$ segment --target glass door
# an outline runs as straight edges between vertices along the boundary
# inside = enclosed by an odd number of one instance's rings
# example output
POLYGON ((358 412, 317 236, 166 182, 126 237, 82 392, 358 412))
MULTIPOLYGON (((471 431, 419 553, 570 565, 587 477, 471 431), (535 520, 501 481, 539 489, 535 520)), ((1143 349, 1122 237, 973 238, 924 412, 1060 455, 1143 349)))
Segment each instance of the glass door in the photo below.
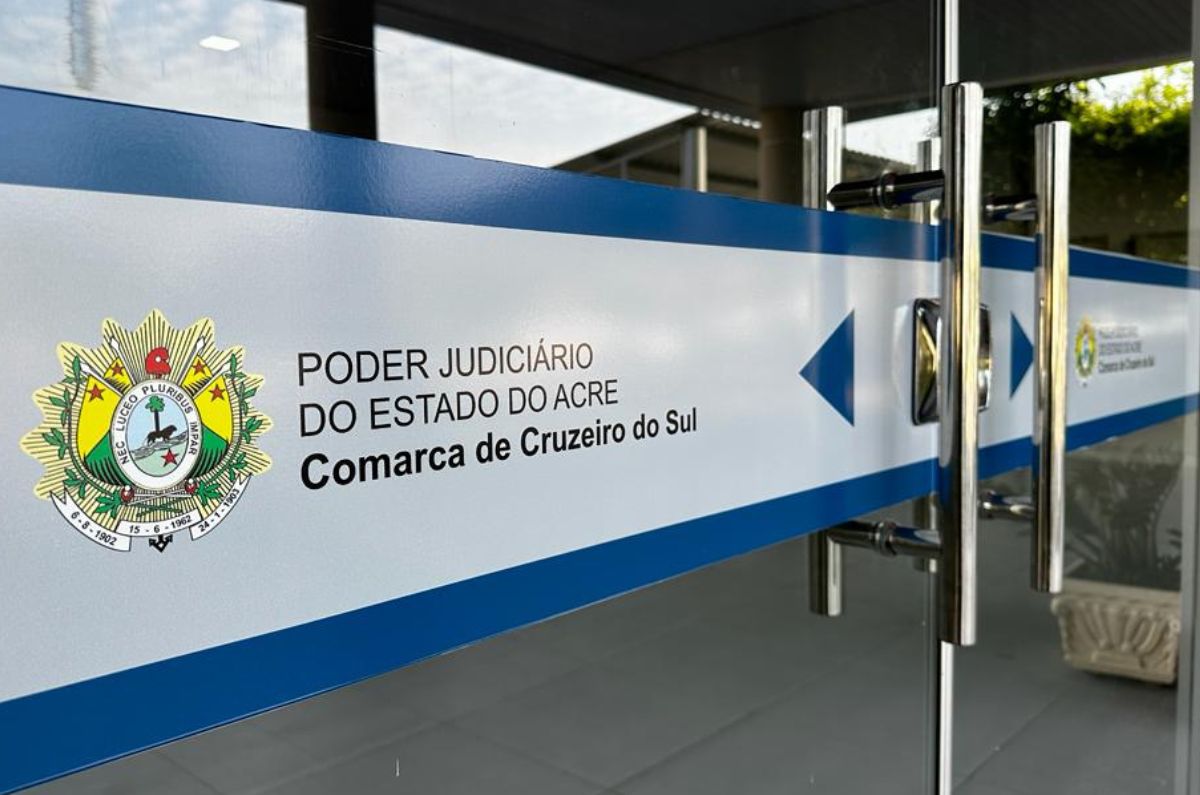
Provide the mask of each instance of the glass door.
MULTIPOLYGON (((913 481, 927 489, 932 434, 907 427, 908 408, 891 393, 893 349, 909 340, 889 319, 907 310, 912 290, 936 291, 928 242, 903 221, 838 218, 800 208, 805 108, 837 102, 847 106, 847 178, 917 169, 914 151, 937 113, 927 56, 928 10, 921 4, 758 3, 681 9, 675 4, 336 2, 77 2, 9 4, 0 17, 0 127, 3 131, 3 239, 21 241, 22 257, 3 258, 13 327, 43 329, 27 278, 61 276, 71 331, 46 328, 8 346, 38 357, 0 396, 13 415, 0 456, 15 478, 1 499, 14 524, 55 546, 4 533, 0 791, 36 783, 32 792, 326 793, 330 792, 537 793, 923 792, 927 576, 867 551, 847 549, 846 615, 834 621, 809 610, 809 541, 813 515, 907 519, 913 481), (273 461, 218 530, 197 541, 132 538, 128 554, 99 548, 31 494, 38 464, 18 448, 33 391, 62 378, 54 347, 68 337, 93 349, 103 317, 134 330, 159 301, 175 324, 212 312, 221 344, 246 345, 241 370, 266 376, 249 400, 276 423, 261 435, 273 461), (696 374, 686 391, 703 401, 696 443, 679 460, 614 458, 612 448, 506 465, 538 494, 469 488, 447 497, 426 474, 371 480, 345 474, 364 455, 483 426, 479 417, 420 431, 301 434, 298 382, 307 376, 350 401, 413 393, 408 384, 295 372, 303 351, 378 351, 444 334, 470 346, 524 332, 573 334, 603 328, 610 348, 634 350, 653 374, 592 417, 615 420, 638 399, 677 400, 662 378, 688 361, 696 374), (434 577, 485 551, 526 575, 459 610, 443 589, 486 586, 488 579, 434 577), (841 402, 808 362, 857 327, 858 402, 841 402), (122 172, 143 177, 84 191, 23 170, 33 163, 77 163, 89 175, 124 151, 122 172), (117 608, 99 617, 78 593, 127 594, 132 584, 171 605, 153 617, 117 608), (233 270, 246 290, 213 290, 231 303, 203 311, 182 288, 233 270), (449 298, 479 301, 472 318, 499 324, 478 337, 432 307, 449 298), (75 198, 76 234, 56 234, 36 200, 75 198), (302 482, 300 448, 308 438, 344 448, 302 482), (170 261, 173 288, 141 271, 112 285, 97 274, 170 261), (870 426, 863 443, 810 454, 815 438, 870 426), (162 211, 150 230, 138 226, 142 212, 103 213, 82 204, 114 201, 162 211), (609 527, 604 559, 560 539, 609 527), (564 246, 524 283, 538 240, 564 246), (543 564, 519 552, 519 538, 559 547, 543 564), (553 294, 500 297, 507 287, 554 282, 553 294), (436 228, 457 235, 420 252, 407 248, 436 228), (617 305, 642 307, 638 323, 612 322, 617 305), (271 306, 280 312, 270 333, 249 329, 271 306), (445 539, 476 529, 474 542, 436 550, 445 539), (613 519, 634 503, 645 512, 630 523, 613 519), (282 209, 260 199, 276 189, 288 196, 282 209), (416 200, 420 217, 396 217, 416 200), (736 481, 759 496, 734 495, 736 481)), ((137 492, 105 502, 122 520, 143 507, 137 492)), ((163 344, 176 373, 195 364, 169 340, 163 344)), ((144 411, 142 440, 172 424, 144 411)), ((92 482, 69 496, 87 504, 92 482)), ((55 473, 58 450, 41 448, 55 473)))
MULTIPOLYGON (((957 655, 955 711, 955 790, 967 793, 1070 793, 1193 792, 1190 696, 1193 663, 1187 649, 1192 554, 1195 519, 1196 280, 1189 268, 1190 133, 1193 77, 1188 34, 1193 11, 1190 3, 1170 2, 1138 7, 1106 2, 1046 13, 1031 6, 963 7, 962 76, 985 84, 983 190, 996 196, 1036 193, 1035 125, 1058 120, 1070 124, 1070 267, 1064 520, 1065 576, 1059 593, 1031 591, 1031 527, 1028 521, 992 517, 979 528, 979 643, 957 655), (1037 54, 1053 51, 1057 62, 1040 68, 1037 54)), ((997 375, 998 398, 1031 405, 1035 386, 1018 354, 1034 339, 1036 318, 1019 314, 996 320, 1015 357, 997 375)), ((983 487, 1003 493, 1028 493, 1036 476, 1022 469, 988 478, 983 487)), ((1009 235, 1033 235, 1029 221, 989 223, 993 258, 1000 260, 1009 235)), ((986 449, 980 466, 988 476, 986 449)))
MULTIPOLYGON (((1192 757, 1198 284, 1188 267, 1192 6, 1184 0, 1063 4, 927 2, 678 4, 335 2, 16 2, 0 21, 0 220, 14 360, 0 402, 11 417, 0 459, 6 472, 0 670, 0 791, 263 793, 886 793, 997 795, 1200 791, 1192 757), (161 287, 164 261, 189 284, 236 271, 246 288, 211 311, 267 372, 241 399, 263 405, 277 426, 242 408, 274 462, 220 532, 191 546, 118 533, 135 551, 117 562, 30 492, 46 464, 54 496, 90 504, 60 430, 85 410, 42 384, 85 377, 60 366, 33 287, 54 274, 71 334, 89 338, 110 311, 132 329, 161 301, 193 315, 184 291, 161 287), (348 428, 320 437, 341 451, 327 469, 305 448, 304 377, 349 400, 379 398, 364 375, 306 366, 317 351, 372 352, 411 338, 478 344, 531 330, 603 337, 615 361, 648 375, 587 417, 611 425, 636 401, 713 400, 681 453, 620 457, 613 447, 545 461, 485 462, 508 479, 445 491, 407 474, 368 484, 379 429, 348 428), (77 593, 127 593, 130 586, 172 598, 169 619, 81 605, 77 593), (29 455, 19 447, 34 391, 45 414, 29 455), (285 126, 269 129, 172 111, 285 126)), ((227 480, 175 483, 208 519, 238 481, 234 455, 227 480)), ((155 507, 132 485, 106 492, 101 527, 155 507)), ((142 417, 146 449, 172 453, 156 410, 142 417)), ((206 348, 200 331, 172 361, 206 348)), ((432 446, 446 424, 408 438, 432 446)), ((454 428, 497 430, 468 416, 454 428)))

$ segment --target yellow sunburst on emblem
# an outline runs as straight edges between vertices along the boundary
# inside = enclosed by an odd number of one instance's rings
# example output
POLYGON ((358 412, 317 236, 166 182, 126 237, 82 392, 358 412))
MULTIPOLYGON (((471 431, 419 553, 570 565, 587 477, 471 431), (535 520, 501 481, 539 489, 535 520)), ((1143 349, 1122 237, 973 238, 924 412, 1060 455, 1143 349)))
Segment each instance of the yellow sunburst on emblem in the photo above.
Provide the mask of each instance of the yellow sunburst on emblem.
POLYGON ((43 421, 20 440, 23 449, 46 467, 34 489, 36 496, 50 501, 66 521, 91 540, 107 548, 128 551, 134 539, 145 537, 161 553, 176 534, 186 530, 192 539, 204 537, 223 521, 240 499, 252 477, 268 470, 271 462, 257 442, 272 425, 269 418, 251 404, 264 378, 245 371, 242 347, 217 348, 212 319, 205 318, 178 330, 156 309, 131 331, 110 318, 101 324, 100 345, 92 348, 65 342, 57 348, 64 378, 37 391, 32 398, 43 412, 43 421))

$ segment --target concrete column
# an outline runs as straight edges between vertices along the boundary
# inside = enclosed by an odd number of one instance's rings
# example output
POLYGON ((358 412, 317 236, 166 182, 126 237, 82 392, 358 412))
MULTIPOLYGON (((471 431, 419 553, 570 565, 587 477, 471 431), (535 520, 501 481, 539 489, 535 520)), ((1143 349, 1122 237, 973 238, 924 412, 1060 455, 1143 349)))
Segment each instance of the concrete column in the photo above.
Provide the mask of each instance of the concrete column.
POLYGON ((797 204, 802 203, 802 165, 803 159, 802 110, 791 107, 762 108, 760 119, 758 161, 759 197, 766 201, 797 204))
POLYGON ((372 139, 377 138, 374 38, 374 3, 370 0, 306 0, 307 68, 310 128, 316 130, 372 139))
POLYGON ((707 127, 697 125, 685 129, 681 141, 680 164, 680 187, 703 192, 707 191, 708 181, 707 127))

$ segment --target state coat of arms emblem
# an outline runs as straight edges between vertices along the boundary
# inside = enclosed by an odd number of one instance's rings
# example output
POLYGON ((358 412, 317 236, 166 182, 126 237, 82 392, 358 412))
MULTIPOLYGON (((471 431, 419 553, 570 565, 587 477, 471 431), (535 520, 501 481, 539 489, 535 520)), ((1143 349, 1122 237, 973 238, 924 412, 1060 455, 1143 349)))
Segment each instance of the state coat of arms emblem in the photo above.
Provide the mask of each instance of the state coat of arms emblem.
POLYGON ((36 391, 33 399, 43 413, 43 421, 22 439, 22 448, 46 467, 35 488, 36 496, 50 500, 64 520, 89 539, 109 549, 129 552, 135 540, 144 538, 152 548, 162 553, 179 532, 196 541, 213 531, 238 504, 252 477, 268 470, 271 461, 257 443, 271 425, 270 419, 251 404, 264 379, 244 370, 245 358, 242 347, 218 348, 212 320, 206 318, 177 330, 155 309, 132 332, 111 319, 103 322, 99 347, 62 343, 57 350, 65 374, 60 381, 36 391))
POLYGON ((1086 382, 1094 372, 1097 362, 1097 347, 1096 330, 1090 319, 1085 317, 1080 322, 1075 336, 1074 347, 1075 369, 1081 382, 1086 382))

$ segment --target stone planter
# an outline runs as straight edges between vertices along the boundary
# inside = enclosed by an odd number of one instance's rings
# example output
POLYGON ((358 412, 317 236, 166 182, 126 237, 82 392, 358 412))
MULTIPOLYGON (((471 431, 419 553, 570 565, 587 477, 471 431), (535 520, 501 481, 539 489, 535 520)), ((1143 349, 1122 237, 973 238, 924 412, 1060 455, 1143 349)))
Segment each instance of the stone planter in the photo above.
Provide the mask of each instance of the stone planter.
POLYGON ((1167 591, 1068 578, 1065 582, 1063 592, 1052 600, 1052 611, 1058 619, 1065 661, 1078 669, 1165 684, 1173 684, 1177 675, 1181 621, 1180 593, 1167 591))

